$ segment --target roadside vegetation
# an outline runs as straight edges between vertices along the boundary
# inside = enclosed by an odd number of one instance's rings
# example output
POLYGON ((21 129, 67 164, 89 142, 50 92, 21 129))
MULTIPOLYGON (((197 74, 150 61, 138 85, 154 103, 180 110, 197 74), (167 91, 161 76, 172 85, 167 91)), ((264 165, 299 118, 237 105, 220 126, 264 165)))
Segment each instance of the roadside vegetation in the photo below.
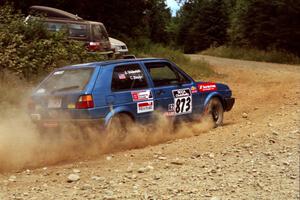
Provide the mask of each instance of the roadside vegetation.
POLYGON ((102 56, 95 54, 90 54, 84 49, 82 44, 72 40, 68 40, 64 33, 51 33, 45 30, 41 23, 34 21, 28 23, 24 23, 24 16, 15 10, 10 6, 7 5, 0 8, 0 22, 1 26, 0 31, 0 78, 4 80, 4 75, 8 73, 13 74, 17 77, 28 80, 30 82, 32 82, 48 73, 55 68, 70 64, 85 62, 95 60, 103 60, 102 56))
POLYGON ((160 44, 152 44, 151 42, 147 42, 143 41, 143 43, 137 44, 138 43, 134 44, 131 45, 135 47, 132 51, 133 55, 134 54, 138 57, 151 57, 166 58, 180 66, 181 68, 196 80, 200 80, 204 77, 206 77, 210 76, 214 74, 214 72, 208 62, 201 60, 197 61, 193 61, 188 57, 181 51, 177 49, 175 49, 171 47, 166 47, 160 44))
POLYGON ((144 56, 160 57, 167 58, 181 66, 196 79, 213 74, 213 72, 205 61, 194 62, 185 57, 183 53, 192 53, 203 52, 203 54, 232 58, 261 61, 295 64, 299 64, 300 48, 300 28, 299 24, 300 12, 300 1, 280 0, 269 1, 257 0, 176 0, 182 5, 176 16, 171 16, 171 10, 167 6, 165 0, 129 0, 125 1, 113 0, 85 1, 75 0, 5 0, 0 2, 0 79, 6 71, 32 82, 55 68, 70 64, 104 60, 101 55, 88 53, 79 42, 69 40, 64 33, 50 33, 43 29, 42 25, 37 22, 24 23, 24 18, 28 13, 29 7, 33 5, 43 5, 58 8, 78 15, 87 20, 99 21, 104 23, 110 36, 121 40, 128 44, 131 54, 135 54, 139 57, 144 56))
POLYGON ((213 47, 201 52, 201 54, 227 58, 238 59, 256 61, 266 62, 292 64, 300 64, 300 58, 296 55, 286 51, 270 50, 261 50, 252 48, 240 47, 220 46, 221 47, 213 48, 213 47))
POLYGON ((206 54, 225 57, 261 61, 284 63, 299 64, 300 48, 300 28, 299 24, 300 12, 300 1, 280 0, 274 0, 270 1, 262 0, 197 0, 193 1, 189 0, 179 0, 184 4, 174 20, 176 26, 172 29, 175 36, 175 43, 188 53, 204 52, 206 54))
MULTIPOLYGON (((4 75, 8 73, 20 78, 28 80, 30 82, 34 82, 47 74, 54 69, 63 66, 72 64, 103 60, 107 58, 95 53, 92 54, 87 52, 84 48, 82 43, 68 39, 65 33, 61 32, 57 33, 48 32, 40 22, 32 21, 24 23, 25 16, 17 11, 12 6, 7 5, 0 7, 0 22, 1 26, 0 33, 0 78, 4 79, 4 75)), ((156 44, 150 40, 144 39, 130 45, 133 53, 140 57, 146 57, 146 56, 167 58, 172 61, 180 65, 195 77, 209 76, 212 72, 207 63, 203 61, 199 62, 193 62, 180 51, 171 48, 161 44, 156 44)))

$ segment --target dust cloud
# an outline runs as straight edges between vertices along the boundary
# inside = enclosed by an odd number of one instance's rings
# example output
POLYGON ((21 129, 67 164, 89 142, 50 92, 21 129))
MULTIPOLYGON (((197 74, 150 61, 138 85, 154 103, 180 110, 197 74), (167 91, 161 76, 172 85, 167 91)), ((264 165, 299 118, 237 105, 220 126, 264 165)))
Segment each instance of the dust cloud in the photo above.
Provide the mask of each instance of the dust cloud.
POLYGON ((196 122, 192 123, 177 123, 176 128, 173 127, 173 122, 168 118, 156 112, 156 121, 152 124, 146 125, 136 124, 130 127, 127 134, 120 137, 120 135, 117 128, 110 133, 98 132, 88 127, 83 130, 73 126, 66 127, 61 133, 40 134, 30 119, 27 113, 26 104, 30 91, 30 87, 20 83, 16 84, 2 80, 0 83, 0 92, 6 96, 6 99, 0 99, 0 105, 1 109, 0 116, 0 172, 10 171, 41 167, 67 162, 84 159, 91 159, 103 154, 116 152, 136 148, 140 148, 151 145, 154 145, 168 141, 193 136, 205 132, 213 127, 212 122, 203 119, 201 123, 196 122))

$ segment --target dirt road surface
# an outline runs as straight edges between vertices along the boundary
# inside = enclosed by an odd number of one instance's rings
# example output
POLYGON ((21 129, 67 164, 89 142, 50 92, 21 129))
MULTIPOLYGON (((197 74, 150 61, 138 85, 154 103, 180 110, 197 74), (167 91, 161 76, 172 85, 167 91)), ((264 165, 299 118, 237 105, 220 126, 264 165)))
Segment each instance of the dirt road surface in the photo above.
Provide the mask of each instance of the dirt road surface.
POLYGON ((225 123, 223 127, 207 131, 194 136, 174 140, 151 146, 101 155, 92 158, 57 164, 52 166, 41 166, 35 169, 26 169, 0 173, 0 199, 124 199, 202 199, 206 200, 243 199, 299 199, 299 181, 300 101, 300 66, 273 64, 235 60, 196 55, 189 55, 193 59, 205 59, 211 64, 219 75, 210 78, 211 81, 223 82, 229 84, 236 99, 236 103, 232 111, 225 114, 225 123))

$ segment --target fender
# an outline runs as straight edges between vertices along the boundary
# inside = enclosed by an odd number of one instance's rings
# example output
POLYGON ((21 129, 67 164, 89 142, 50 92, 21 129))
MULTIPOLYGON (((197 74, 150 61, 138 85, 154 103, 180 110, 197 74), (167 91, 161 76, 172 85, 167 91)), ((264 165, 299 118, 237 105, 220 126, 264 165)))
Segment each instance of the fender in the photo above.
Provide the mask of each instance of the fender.
POLYGON ((128 113, 132 116, 134 116, 134 115, 131 111, 127 106, 119 106, 115 108, 114 109, 111 105, 110 110, 110 111, 106 116, 104 122, 105 120, 105 126, 107 126, 107 125, 111 119, 113 117, 119 113, 128 113))
POLYGON ((206 98, 204 102, 204 109, 206 107, 208 103, 212 98, 216 97, 220 98, 222 104, 224 107, 223 103, 224 104, 222 96, 219 92, 215 91, 216 92, 209 93, 206 98))

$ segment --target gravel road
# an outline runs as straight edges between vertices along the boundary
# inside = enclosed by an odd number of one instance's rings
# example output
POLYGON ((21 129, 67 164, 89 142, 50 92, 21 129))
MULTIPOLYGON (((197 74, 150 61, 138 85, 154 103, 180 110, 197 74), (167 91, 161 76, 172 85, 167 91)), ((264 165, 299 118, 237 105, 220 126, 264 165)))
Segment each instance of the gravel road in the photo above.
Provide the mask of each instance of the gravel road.
POLYGON ((223 127, 200 132, 196 134, 187 134, 192 130, 186 127, 181 132, 187 132, 186 137, 169 140, 156 141, 154 145, 141 145, 141 148, 120 151, 66 161, 53 165, 39 166, 35 168, 8 171, 0 173, 0 200, 13 199, 105 199, 109 200, 118 199, 188 199, 220 200, 233 199, 300 199, 299 189, 300 121, 300 66, 285 65, 227 59, 196 55, 188 55, 193 59, 206 59, 218 74, 214 77, 210 77, 210 81, 223 82, 229 84, 236 99, 236 104, 232 111, 225 114, 225 122, 223 127))

